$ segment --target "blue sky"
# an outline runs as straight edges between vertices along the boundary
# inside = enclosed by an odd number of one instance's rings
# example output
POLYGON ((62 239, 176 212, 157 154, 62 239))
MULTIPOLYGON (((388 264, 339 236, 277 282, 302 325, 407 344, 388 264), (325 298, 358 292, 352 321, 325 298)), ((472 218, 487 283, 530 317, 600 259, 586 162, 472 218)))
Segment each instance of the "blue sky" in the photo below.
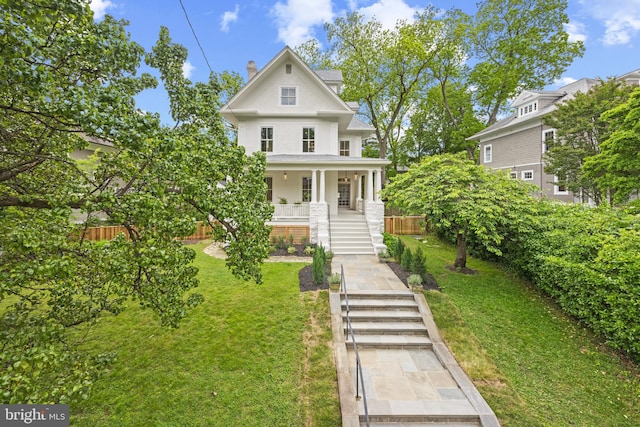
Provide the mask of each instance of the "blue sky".
MULTIPOLYGON (((366 16, 374 16, 386 26, 392 27, 397 19, 411 19, 415 12, 430 4, 438 8, 448 9, 455 6, 470 14, 474 13, 476 0, 253 0, 236 1, 215 0, 181 0, 213 71, 236 71, 246 78, 246 63, 253 59, 260 69, 287 44, 292 47, 312 37, 324 42, 323 24, 356 9, 366 16)), ((575 60, 559 81, 547 87, 552 89, 583 77, 602 78, 620 75, 640 68, 640 0, 569 0, 568 13, 571 23, 565 28, 572 39, 584 41, 586 48, 584 56, 575 60)), ((161 25, 168 27, 173 40, 189 48, 189 58, 183 69, 191 81, 205 81, 209 74, 208 67, 192 33, 179 0, 92 0, 91 5, 97 20, 107 13, 119 19, 127 19, 130 23, 128 28, 132 38, 148 50, 155 44, 161 25)), ((138 97, 138 105, 144 110, 158 112, 165 118, 169 105, 159 93, 148 92, 138 97)))

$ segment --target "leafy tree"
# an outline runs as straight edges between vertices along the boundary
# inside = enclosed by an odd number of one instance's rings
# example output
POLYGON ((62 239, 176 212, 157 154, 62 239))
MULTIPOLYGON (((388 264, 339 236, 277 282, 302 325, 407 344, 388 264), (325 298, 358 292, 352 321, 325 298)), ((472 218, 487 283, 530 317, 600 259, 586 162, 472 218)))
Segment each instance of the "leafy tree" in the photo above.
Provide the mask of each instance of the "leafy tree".
POLYGON ((382 192, 383 197, 387 197, 390 205, 400 207, 409 213, 426 215, 435 227, 442 230, 450 230, 456 235, 457 251, 454 268, 466 268, 467 240, 471 237, 490 252, 498 255, 502 254, 500 246, 504 239, 519 231, 526 231, 530 226, 530 209, 533 204, 530 193, 534 191, 534 187, 509 178, 501 172, 491 171, 466 158, 464 153, 426 156, 420 164, 413 165, 408 172, 397 176, 382 192))
POLYGON ((581 56, 584 50, 583 42, 570 42, 564 28, 569 21, 566 11, 567 7, 567 0, 486 0, 478 4, 478 9, 469 26, 468 35, 473 51, 472 56, 477 62, 473 67, 468 80, 469 85, 475 87, 475 96, 477 104, 487 118, 486 124, 490 125, 497 121, 498 115, 506 107, 508 100, 523 88, 538 89, 559 78, 576 56, 581 56))
POLYGON ((613 108, 627 100, 632 87, 615 79, 600 82, 586 93, 576 93, 572 99, 560 104, 556 110, 543 118, 543 123, 556 130, 556 137, 554 142, 548 144, 548 150, 545 156, 545 172, 557 176, 559 185, 564 185, 575 194, 580 194, 591 199, 598 205, 603 201, 602 192, 598 187, 594 178, 585 174, 583 168, 586 159, 599 153, 601 144, 604 140, 608 138, 614 128, 611 121, 602 116, 604 112, 613 108))
POLYGON ((640 147, 640 89, 636 88, 631 94, 627 102, 621 104, 602 114, 601 120, 607 122, 613 131, 600 146, 600 153, 586 160, 584 166, 585 174, 596 182, 601 191, 608 191, 613 193, 613 203, 621 203, 627 200, 632 194, 640 189, 640 159, 638 155, 640 147))
POLYGON ((208 221, 214 228, 214 239, 229 243, 227 265, 240 277, 261 281, 259 264, 268 254, 268 229, 263 223, 271 214, 263 181, 265 158, 248 156, 226 138, 222 121, 216 112, 220 88, 214 75, 207 83, 193 84, 184 78, 181 69, 187 50, 171 43, 167 30, 161 30, 159 42, 146 60, 159 70, 169 96, 174 126, 161 126, 158 116, 135 109, 134 95, 158 84, 149 74, 135 75, 145 51, 129 40, 124 23, 108 16, 96 23, 87 1, 59 1, 29 0, 0 3, 0 47, 3 65, 0 69, 0 258, 0 395, 3 403, 33 403, 70 402, 83 398, 112 355, 94 355, 80 350, 82 338, 103 314, 119 314, 131 300, 153 310, 166 327, 176 327, 190 308, 200 303, 203 297, 191 291, 197 286, 196 270, 191 264, 195 252, 175 239, 193 233, 197 220, 208 221), (123 226, 128 230, 111 241, 97 242, 85 240, 82 231, 98 217, 123 226), (90 141, 105 148, 85 160, 75 160, 89 151, 90 141))
POLYGON ((365 21, 363 16, 355 12, 325 25, 333 56, 337 67, 343 70, 345 78, 345 89, 342 95, 345 99, 363 103, 363 113, 375 129, 376 137, 379 144, 381 158, 387 158, 387 145, 398 140, 399 124, 405 120, 419 88, 423 87, 428 76, 429 65, 434 59, 437 50, 441 24, 436 18, 435 8, 429 7, 423 11, 416 23, 411 25, 400 21, 394 30, 384 30, 376 19, 365 21))

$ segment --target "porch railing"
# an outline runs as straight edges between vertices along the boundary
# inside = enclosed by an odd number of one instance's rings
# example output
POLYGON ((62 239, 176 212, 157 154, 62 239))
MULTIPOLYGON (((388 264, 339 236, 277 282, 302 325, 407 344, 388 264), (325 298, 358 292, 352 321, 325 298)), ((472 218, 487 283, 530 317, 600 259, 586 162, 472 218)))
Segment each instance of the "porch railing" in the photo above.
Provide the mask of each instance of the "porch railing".
POLYGON ((274 204, 274 212, 273 217, 274 219, 291 218, 309 218, 309 204, 274 204))

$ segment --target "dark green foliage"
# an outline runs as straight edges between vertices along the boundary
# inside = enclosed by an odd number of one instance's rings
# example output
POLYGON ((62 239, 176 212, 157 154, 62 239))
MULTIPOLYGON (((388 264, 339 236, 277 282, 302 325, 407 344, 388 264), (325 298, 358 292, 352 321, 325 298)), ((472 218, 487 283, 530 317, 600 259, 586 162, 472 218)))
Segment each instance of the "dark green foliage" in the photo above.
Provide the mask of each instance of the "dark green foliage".
POLYGON ((324 246, 320 245, 317 246, 313 256, 312 273, 313 282, 317 285, 324 283, 325 275, 325 268, 326 258, 324 246))
POLYGON ((425 264, 426 260, 423 252, 421 247, 418 248, 413 255, 411 261, 410 269, 411 273, 418 274, 422 279, 425 283, 427 278, 425 274, 427 273, 425 264))
POLYGON ((383 243, 387 248, 388 255, 395 258, 398 241, 399 239, 395 236, 389 233, 384 232, 386 233, 383 233, 383 243))
POLYGON ((401 262, 400 262, 405 271, 409 271, 411 270, 412 260, 413 259, 411 250, 408 248, 404 248, 402 254, 401 258, 401 262))
POLYGON ((401 262, 403 254, 404 254, 405 246, 401 239, 397 238, 396 240, 395 253, 395 258, 397 262, 401 262))

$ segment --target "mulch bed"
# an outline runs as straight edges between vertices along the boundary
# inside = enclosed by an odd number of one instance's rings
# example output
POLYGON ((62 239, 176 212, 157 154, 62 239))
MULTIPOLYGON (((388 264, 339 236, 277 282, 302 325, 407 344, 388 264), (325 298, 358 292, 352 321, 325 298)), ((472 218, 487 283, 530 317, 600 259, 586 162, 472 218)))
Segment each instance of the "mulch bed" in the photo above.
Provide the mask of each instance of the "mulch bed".
POLYGON ((300 292, 303 292, 319 290, 324 290, 329 289, 328 277, 331 275, 331 271, 330 260, 325 265, 325 278, 324 282, 320 285, 315 284, 313 281, 312 271, 313 267, 312 265, 304 266, 299 272, 298 276, 299 278, 300 292))
MULTIPOLYGON (((402 266, 398 263, 394 262, 387 262, 387 264, 400 280, 408 287, 407 279, 411 273, 405 271, 402 266)), ((427 272, 427 283, 423 284, 423 288, 426 290, 434 290, 441 291, 440 287, 435 279, 431 274, 427 272)))
POLYGON ((296 252, 291 254, 289 253, 287 248, 279 248, 269 254, 271 256, 289 256, 308 257, 310 262, 312 259, 313 255, 309 255, 304 253, 304 250, 305 246, 303 245, 299 244, 297 245, 293 245, 293 246, 296 250, 296 252))

